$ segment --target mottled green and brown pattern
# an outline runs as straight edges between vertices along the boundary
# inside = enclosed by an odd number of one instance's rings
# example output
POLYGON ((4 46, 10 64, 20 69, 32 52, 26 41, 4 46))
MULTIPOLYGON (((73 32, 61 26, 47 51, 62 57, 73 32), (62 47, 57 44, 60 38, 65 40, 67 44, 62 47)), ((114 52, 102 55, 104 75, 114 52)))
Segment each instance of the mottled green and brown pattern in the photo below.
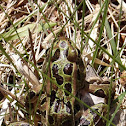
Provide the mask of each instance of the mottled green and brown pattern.
POLYGON ((47 52, 47 58, 44 65, 44 72, 48 71, 48 76, 55 82, 53 83, 49 81, 50 80, 46 81, 46 93, 51 97, 47 97, 48 104, 46 110, 47 125, 56 126, 60 126, 64 125, 69 124, 69 126, 73 126, 75 125, 74 116, 74 106, 75 98, 70 95, 63 90, 61 89, 64 89, 76 96, 77 92, 80 88, 84 87, 83 83, 84 81, 85 76, 84 71, 85 70, 80 54, 79 50, 76 47, 69 39, 61 38, 54 43, 54 46, 52 50, 52 52, 50 48, 47 52), (56 83, 62 88, 58 88, 55 83, 56 83), (49 60, 50 58, 50 63, 48 62, 49 60), (52 57, 51 55, 52 53, 52 57))
MULTIPOLYGON (((90 85, 84 80, 88 77, 85 76, 87 75, 90 77, 91 74, 91 82, 96 81, 96 78, 92 77, 96 73, 93 73, 93 69, 92 68, 92 73, 87 72, 87 74, 86 75, 86 70, 79 51, 72 41, 66 38, 61 37, 55 41, 53 46, 49 49, 47 49, 46 54, 46 58, 43 64, 42 72, 46 74, 49 77, 44 76, 43 79, 42 92, 37 92, 31 91, 30 94, 30 100, 33 112, 37 108, 36 114, 34 122, 35 126, 39 125, 44 126, 81 126, 85 125, 92 126, 96 124, 98 122, 99 118, 96 114, 89 109, 85 110, 84 112, 83 106, 78 103, 72 95, 81 97, 78 94, 80 93, 80 89, 84 88, 83 89, 95 94, 106 97, 106 91, 108 90, 108 84, 105 84, 105 86, 102 91, 102 85, 98 84, 90 84, 90 85), (36 105, 37 101, 39 101, 37 107, 36 105), (104 88, 107 89, 105 92, 104 88), (100 93, 101 91, 102 95, 98 93, 100 93), (38 97, 40 94, 40 98, 38 97)), ((100 113, 103 113, 105 109, 106 111, 107 106, 102 103, 90 107, 100 113)), ((26 100, 28 104, 28 97, 27 97, 26 100)), ((91 68, 90 65, 89 68, 91 68)))

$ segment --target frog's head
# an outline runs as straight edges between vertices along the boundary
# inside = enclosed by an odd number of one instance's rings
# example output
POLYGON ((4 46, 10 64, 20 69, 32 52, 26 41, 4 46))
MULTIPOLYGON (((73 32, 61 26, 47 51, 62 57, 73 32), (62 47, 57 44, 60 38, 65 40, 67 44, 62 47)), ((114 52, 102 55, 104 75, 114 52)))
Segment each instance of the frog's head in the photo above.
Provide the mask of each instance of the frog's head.
POLYGON ((53 46, 51 50, 50 48, 48 51, 47 49, 47 53, 49 53, 50 55, 51 51, 52 50, 52 56, 51 61, 53 62, 58 60, 59 59, 67 58, 68 61, 73 62, 77 62, 78 57, 80 57, 80 52, 79 50, 73 42, 69 39, 64 37, 61 37, 59 38, 55 41, 53 46))

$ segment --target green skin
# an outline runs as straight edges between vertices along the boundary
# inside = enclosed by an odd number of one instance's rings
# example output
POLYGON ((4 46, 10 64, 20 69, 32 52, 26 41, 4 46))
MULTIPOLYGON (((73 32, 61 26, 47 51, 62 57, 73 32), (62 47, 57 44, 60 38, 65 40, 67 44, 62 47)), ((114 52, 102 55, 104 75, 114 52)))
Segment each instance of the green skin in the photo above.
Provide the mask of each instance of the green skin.
MULTIPOLYGON (((64 89, 71 93, 75 96, 77 96, 78 92, 83 88, 84 90, 89 86, 89 90, 90 92, 90 87, 92 92, 94 92, 102 88, 102 86, 98 87, 98 85, 94 90, 92 85, 90 86, 86 83, 85 78, 86 74, 84 65, 81 58, 80 54, 77 48, 73 43, 73 42, 68 39, 64 38, 59 38, 54 44, 54 46, 52 52, 52 57, 51 54, 51 49, 48 50, 46 55, 47 55, 46 59, 43 64, 43 68, 42 71, 48 75, 54 82, 55 83, 50 82, 48 79, 44 78, 44 83, 45 81, 44 91, 45 93, 41 95, 40 101, 40 105, 38 107, 43 113, 45 112, 44 116, 41 115, 41 119, 40 120, 44 126, 65 126, 69 124, 69 126, 75 126, 75 118, 79 119, 80 117, 80 121, 78 124, 82 125, 87 125, 91 126, 95 125, 94 119, 95 118, 97 118, 97 114, 96 114, 89 109, 88 109, 84 112, 81 111, 82 108, 76 112, 76 115, 80 115, 76 117, 75 116, 75 98, 70 95, 63 90, 61 89, 64 89), (56 83, 62 88, 57 88, 59 87, 55 84, 56 83), (46 101, 42 103, 44 104, 41 104, 41 101, 46 101), (50 58, 50 62, 49 64, 49 60, 50 58), (81 113, 81 115, 79 114, 77 113, 81 113)), ((97 112, 102 113, 107 110, 106 109, 106 104, 100 103, 100 104, 92 106, 91 108, 95 109, 97 112)), ((103 88, 108 89, 108 85, 103 88)), ((37 121, 35 121, 35 125, 37 125, 37 121)), ((81 103, 76 103, 79 104, 81 103)))

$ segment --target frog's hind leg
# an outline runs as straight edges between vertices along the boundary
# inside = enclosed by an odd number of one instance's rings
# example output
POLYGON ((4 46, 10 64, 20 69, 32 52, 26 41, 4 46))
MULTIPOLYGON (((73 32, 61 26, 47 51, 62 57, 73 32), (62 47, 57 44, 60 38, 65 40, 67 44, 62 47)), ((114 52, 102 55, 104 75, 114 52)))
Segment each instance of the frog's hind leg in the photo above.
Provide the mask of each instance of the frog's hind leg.
POLYGON ((85 126, 83 125, 90 126, 96 126, 94 125, 100 126, 102 122, 103 125, 103 122, 101 120, 101 116, 102 116, 105 114, 103 113, 107 111, 107 105, 103 103, 99 103, 99 104, 94 105, 89 108, 85 111, 81 112, 82 114, 80 118, 79 125, 77 126, 85 126))

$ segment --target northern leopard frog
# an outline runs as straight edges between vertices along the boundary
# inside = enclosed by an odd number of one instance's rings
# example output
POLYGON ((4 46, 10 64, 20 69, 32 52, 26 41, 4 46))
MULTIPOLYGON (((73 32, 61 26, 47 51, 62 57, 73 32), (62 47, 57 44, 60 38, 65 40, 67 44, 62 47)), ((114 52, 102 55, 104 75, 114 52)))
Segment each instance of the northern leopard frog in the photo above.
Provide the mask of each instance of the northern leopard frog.
MULTIPOLYGON (((35 121, 34 119, 35 126, 39 125, 46 126, 78 126, 86 125, 90 126, 95 125, 94 121, 98 122, 97 115, 89 109, 86 109, 88 110, 82 112, 81 109, 83 110, 83 107, 77 102, 73 96, 78 96, 79 93, 80 95, 80 90, 82 89, 86 92, 90 92, 90 88, 92 93, 96 91, 96 87, 101 90, 102 88, 103 87, 96 84, 91 84, 94 85, 95 89, 93 89, 93 86, 89 86, 88 80, 86 76, 86 69, 84 64, 81 58, 80 52, 77 48, 73 43, 73 42, 68 39, 62 37, 60 38, 54 42, 54 45, 52 49, 51 48, 46 51, 46 58, 43 64, 43 66, 42 70, 50 79, 43 77, 43 80, 42 91, 39 92, 31 91, 26 100, 28 104, 29 97, 30 97, 30 103, 32 103, 33 110, 37 108, 35 116, 35 121), (39 101, 38 103, 37 105, 37 101, 39 101), (84 80, 87 79, 87 81, 84 80), (49 80, 51 79, 52 81, 49 80), (77 106, 80 105, 79 107, 77 106)), ((102 113, 102 111, 106 110, 106 106, 102 103, 98 104, 91 107, 97 111, 97 112, 102 113)), ((104 86, 108 88, 108 85, 107 84, 104 86)), ((104 90, 101 92, 106 94, 106 92, 104 93, 104 90)), ((94 80, 96 79, 92 79, 90 80, 94 80)))
POLYGON ((51 53, 51 50, 52 49, 47 50, 46 54, 47 56, 43 66, 43 72, 46 73, 47 71, 48 76, 55 82, 53 83, 46 79, 47 80, 45 84, 45 90, 48 97, 46 97, 47 106, 46 107, 46 125, 57 126, 64 126, 69 124, 69 126, 73 126, 75 125, 74 114, 74 106, 75 98, 63 90, 64 89, 75 96, 79 90, 79 89, 84 87, 84 85, 85 71, 84 73, 85 68, 82 61, 80 54, 80 52, 72 42, 68 39, 61 38, 55 42, 53 48, 51 53), (54 83, 56 83, 62 88, 60 88, 54 83), (51 59, 50 57, 50 53, 51 55, 52 52, 52 54, 51 59), (49 59, 50 59, 50 63, 48 63, 49 59))

